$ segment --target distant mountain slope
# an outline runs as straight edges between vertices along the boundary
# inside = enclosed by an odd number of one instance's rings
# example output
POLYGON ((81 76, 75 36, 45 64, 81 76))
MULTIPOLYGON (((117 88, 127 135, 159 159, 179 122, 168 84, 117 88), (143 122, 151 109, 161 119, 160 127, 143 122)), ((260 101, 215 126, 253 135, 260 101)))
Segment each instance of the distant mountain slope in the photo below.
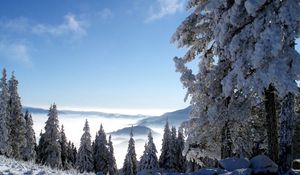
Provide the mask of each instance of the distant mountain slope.
MULTIPOLYGON (((58 110, 59 114, 66 114, 83 115, 81 116, 90 115, 96 115, 109 118, 129 118, 142 119, 147 117, 149 116, 143 115, 128 115, 122 114, 108 113, 93 111, 81 111, 63 110, 58 110)), ((48 114, 48 109, 39 108, 33 107, 29 107, 25 106, 24 108, 23 106, 23 112, 25 112, 27 110, 31 113, 48 114)))
MULTIPOLYGON (((139 126, 133 126, 133 134, 136 136, 142 135, 146 135, 151 131, 153 135, 157 135, 160 134, 156 132, 149 128, 145 126, 141 126, 137 125, 139 126)), ((126 127, 121 129, 120 129, 116 131, 109 133, 110 134, 113 136, 128 136, 130 135, 131 127, 126 127)))
POLYGON ((191 111, 191 106, 187 107, 187 108, 171 112, 169 112, 157 117, 149 117, 139 120, 137 124, 142 126, 155 127, 160 127, 164 126, 167 119, 168 119, 170 125, 173 125, 177 127, 180 126, 181 123, 188 120, 189 119, 189 115, 191 111))

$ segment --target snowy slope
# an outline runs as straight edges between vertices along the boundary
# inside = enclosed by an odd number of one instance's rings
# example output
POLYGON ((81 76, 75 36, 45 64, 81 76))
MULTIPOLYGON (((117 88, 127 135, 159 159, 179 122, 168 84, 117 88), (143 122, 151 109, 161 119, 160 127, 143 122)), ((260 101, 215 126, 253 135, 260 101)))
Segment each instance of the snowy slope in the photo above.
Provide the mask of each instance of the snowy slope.
MULTIPOLYGON (((75 175, 79 174, 74 170, 64 171, 54 170, 48 167, 44 166, 37 165, 31 162, 28 162, 16 161, 12 159, 5 158, 4 156, 0 156, 0 174, 3 175, 59 175, 75 175)), ((93 175, 93 173, 86 173, 86 175, 93 175)))

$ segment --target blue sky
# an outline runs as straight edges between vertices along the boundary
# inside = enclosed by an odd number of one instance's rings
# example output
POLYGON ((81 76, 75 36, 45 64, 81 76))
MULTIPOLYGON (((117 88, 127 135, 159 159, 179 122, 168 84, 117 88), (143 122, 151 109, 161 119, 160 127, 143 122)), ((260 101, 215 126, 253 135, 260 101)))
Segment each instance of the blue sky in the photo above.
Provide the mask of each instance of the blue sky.
POLYGON ((157 113, 186 107, 188 103, 183 102, 185 92, 179 80, 180 75, 176 73, 172 58, 177 55, 182 55, 184 50, 177 49, 175 45, 170 43, 170 37, 175 32, 176 28, 187 15, 183 0, 93 0, 87 1, 55 0, 48 1, 32 0, 28 1, 2 0, 0 8, 0 62, 1 68, 5 67, 10 72, 14 70, 20 83, 19 90, 23 105, 48 107, 51 103, 56 102, 60 108, 105 110, 109 112, 144 113, 157 113))
MULTIPOLYGON (((185 10, 184 0, 91 0, 87 1, 73 0, 49 0, 45 1, 35 0, 2 0, 0 8, 0 68, 6 67, 9 72, 14 70, 20 83, 19 90, 23 105, 30 106, 47 107, 55 101, 60 109, 98 110, 106 112, 115 112, 133 114, 159 114, 166 111, 170 111, 187 107, 188 103, 183 102, 185 92, 179 80, 180 75, 176 73, 172 57, 183 55, 184 50, 177 49, 175 45, 170 43, 170 38, 178 26, 187 15, 185 10)), ((300 50, 298 44, 296 50, 300 50)))

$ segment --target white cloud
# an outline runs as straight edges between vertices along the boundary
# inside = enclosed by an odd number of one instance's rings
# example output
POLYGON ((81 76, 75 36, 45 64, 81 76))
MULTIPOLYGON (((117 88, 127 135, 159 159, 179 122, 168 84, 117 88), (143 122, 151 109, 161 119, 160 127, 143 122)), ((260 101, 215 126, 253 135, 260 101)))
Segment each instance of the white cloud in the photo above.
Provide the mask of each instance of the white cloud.
POLYGON ((100 17, 103 21, 104 20, 109 19, 113 17, 113 12, 108 8, 104 8, 104 9, 96 13, 96 16, 100 17))
POLYGON ((162 18, 168 15, 170 15, 175 14, 175 13, 183 10, 185 0, 156 0, 156 1, 155 5, 151 6, 149 10, 149 14, 151 14, 146 18, 145 22, 149 22, 157 20, 162 18))
POLYGON ((27 31, 29 27, 29 20, 27 18, 23 17, 17 17, 19 18, 10 19, 2 18, 0 21, 0 28, 4 28, 4 29, 16 31, 21 32, 27 31))
POLYGON ((0 41, 0 57, 6 59, 17 62, 29 65, 31 64, 31 58, 29 46, 26 43, 22 42, 14 42, 0 41))
POLYGON ((77 38, 86 35, 86 26, 83 20, 78 20, 74 14, 68 14, 64 16, 64 22, 58 25, 38 24, 37 24, 33 26, 31 31, 35 34, 46 34, 54 36, 56 36, 71 35, 77 38))

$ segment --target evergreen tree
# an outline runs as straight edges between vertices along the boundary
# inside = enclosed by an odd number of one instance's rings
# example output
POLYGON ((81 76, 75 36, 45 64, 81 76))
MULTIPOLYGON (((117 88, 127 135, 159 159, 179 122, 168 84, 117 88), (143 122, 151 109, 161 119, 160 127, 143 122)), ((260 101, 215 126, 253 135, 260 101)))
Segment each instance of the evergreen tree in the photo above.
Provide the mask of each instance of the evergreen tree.
POLYGON ((107 145, 106 133, 105 133, 102 125, 101 123, 100 129, 97 133, 93 147, 93 151, 94 167, 96 173, 101 172, 104 174, 107 174, 108 172, 108 163, 109 151, 107 145))
POLYGON ((110 175, 118 175, 118 171, 116 163, 116 160, 114 156, 114 151, 113 144, 111 140, 111 134, 109 137, 108 146, 109 150, 108 165, 108 171, 110 175))
POLYGON ((88 122, 86 119, 85 125, 83 129, 84 133, 81 138, 80 146, 77 155, 76 162, 76 166, 78 170, 82 173, 85 172, 89 172, 93 171, 94 168, 92 151, 91 140, 90 129, 89 127, 88 122))
POLYGON ((10 156, 11 154, 11 144, 9 141, 10 131, 9 120, 10 122, 9 107, 9 95, 7 81, 6 75, 6 71, 7 70, 3 69, 2 74, 2 76, 0 84, 0 88, 1 92, 0 97, 0 154, 3 155, 10 156))
POLYGON ((184 137, 183 133, 179 128, 178 132, 176 148, 177 148, 177 154, 176 154, 178 163, 176 167, 177 172, 184 173, 186 170, 186 164, 187 166, 185 156, 183 156, 184 144, 184 137))
POLYGON ((22 153, 26 146, 26 140, 25 136, 26 132, 26 122, 24 116, 22 112, 22 108, 20 98, 18 92, 18 83, 13 71, 11 79, 9 81, 9 91, 10 97, 9 102, 10 122, 10 130, 11 130, 9 138, 11 144, 12 150, 12 157, 16 158, 17 159, 21 159, 23 158, 22 153))
POLYGON ((62 124, 60 134, 60 139, 59 143, 60 141, 61 153, 61 157, 62 165, 63 169, 67 170, 71 168, 71 164, 68 158, 68 142, 64 131, 64 127, 62 124))
POLYGON ((40 152, 44 153, 45 157, 41 160, 44 160, 43 164, 51 166, 53 168, 60 168, 62 167, 61 154, 61 147, 59 141, 60 137, 59 126, 58 115, 57 111, 56 106, 54 103, 50 108, 48 116, 49 116, 47 122, 46 120, 45 132, 46 133, 42 134, 41 140, 42 138, 45 145, 41 147, 45 149, 40 152))
POLYGON ((128 144, 127 154, 126 154, 122 170, 124 175, 136 175, 137 173, 137 161, 135 149, 135 142, 133 138, 133 128, 132 126, 130 134, 130 138, 128 144))
MULTIPOLYGON (((233 126, 248 120, 251 115, 252 107, 264 103, 266 108, 266 125, 268 136, 268 149, 269 155, 274 161, 278 161, 278 136, 276 112, 275 107, 276 101, 280 101, 281 105, 285 98, 292 100, 289 96, 299 92, 296 81, 299 77, 300 55, 295 49, 295 39, 300 35, 299 24, 300 6, 298 0, 288 0, 258 1, 254 0, 240 1, 203 1, 188 0, 188 8, 193 9, 193 11, 178 28, 172 39, 180 47, 190 48, 182 58, 175 58, 176 70, 182 74, 181 81, 187 89, 187 97, 191 96, 191 104, 193 108, 191 115, 190 125, 185 152, 189 160, 193 160, 197 163, 202 164, 200 157, 220 158, 220 134, 223 127, 229 118, 234 120, 233 126), (188 67, 188 63, 200 57, 199 69, 196 74, 188 67)), ((242 143, 238 132, 230 132, 233 150, 244 150, 251 142, 247 141, 242 143)), ((292 137, 283 134, 293 134, 293 127, 287 126, 280 128, 282 134, 280 140, 291 139, 292 137)), ((289 123, 291 116, 284 115, 282 121, 289 123)), ((288 149, 286 144, 280 144, 281 152, 288 149)), ((246 129, 241 126, 235 129, 237 131, 246 129)), ((283 107, 281 114, 289 113, 283 107)), ((288 110, 292 111, 292 107, 287 104, 288 110)), ((286 154, 292 154, 289 150, 286 154)), ((286 159, 283 156, 280 160, 286 159)))
POLYGON ((137 174, 153 174, 159 171, 158 167, 159 169, 158 161, 156 153, 157 153, 156 147, 153 141, 152 132, 150 131, 148 135, 148 142, 146 146, 145 145, 145 150, 141 158, 139 169, 139 173, 137 174))
POLYGON ((173 167, 172 166, 170 162, 170 159, 172 155, 170 148, 171 140, 171 134, 168 121, 166 121, 162 143, 161 153, 159 159, 159 164, 160 168, 167 170, 169 170, 173 167))
POLYGON ((46 146, 44 138, 44 134, 41 129, 40 136, 40 137, 38 145, 36 151, 37 155, 36 162, 40 164, 44 164, 45 162, 46 155, 45 154, 45 148, 46 146))
POLYGON ((71 145, 72 150, 71 148, 73 155, 72 153, 72 158, 71 159, 73 163, 74 166, 76 163, 77 150, 73 142, 71 145))
POLYGON ((146 158, 147 156, 147 152, 146 152, 148 148, 147 147, 147 141, 144 146, 144 151, 141 157, 140 156, 140 161, 138 163, 138 172, 142 172, 145 168, 146 163, 147 164, 146 160, 147 162, 146 158))
POLYGON ((75 147, 74 146, 74 145, 70 140, 67 145, 67 149, 68 155, 67 153, 67 158, 70 164, 74 167, 75 167, 76 161, 77 152, 75 147), (74 153, 75 150, 75 155, 74 153))
POLYGON ((31 160, 35 160, 36 158, 36 150, 35 152, 36 142, 35 133, 33 129, 33 123, 31 114, 27 111, 25 112, 26 130, 26 146, 24 150, 23 151, 23 159, 26 161, 31 160))
POLYGON ((177 136, 177 132, 175 127, 173 126, 171 130, 171 137, 170 141, 169 148, 171 154, 170 155, 170 160, 169 158, 170 166, 169 171, 171 172, 175 172, 177 171, 178 161, 178 153, 177 136))

